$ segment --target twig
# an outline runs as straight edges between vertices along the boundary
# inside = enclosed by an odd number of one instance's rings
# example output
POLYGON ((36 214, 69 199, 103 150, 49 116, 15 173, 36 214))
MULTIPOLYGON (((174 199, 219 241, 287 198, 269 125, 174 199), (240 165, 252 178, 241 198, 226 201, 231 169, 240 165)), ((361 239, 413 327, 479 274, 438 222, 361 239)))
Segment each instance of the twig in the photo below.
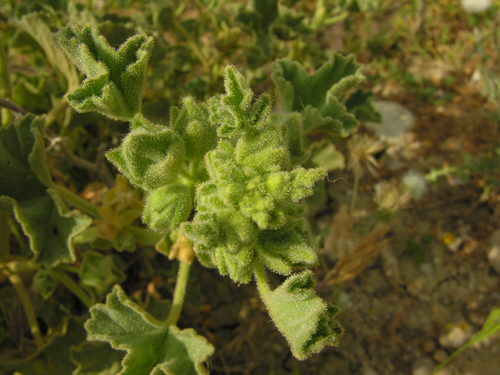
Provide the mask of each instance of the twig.
POLYGON ((29 114, 30 112, 19 106, 13 102, 8 99, 1 99, 0 97, 0 107, 6 108, 12 111, 19 113, 23 115, 29 114))
POLYGON ((103 145, 99 146, 97 153, 96 161, 93 163, 86 160, 77 156, 69 149, 65 143, 63 138, 59 137, 52 137, 48 136, 50 143, 49 149, 57 145, 59 149, 64 156, 65 160, 70 164, 77 167, 84 169, 90 172, 95 174, 109 187, 114 186, 115 180, 112 175, 106 167, 104 160, 105 160, 103 155, 105 146, 103 145))

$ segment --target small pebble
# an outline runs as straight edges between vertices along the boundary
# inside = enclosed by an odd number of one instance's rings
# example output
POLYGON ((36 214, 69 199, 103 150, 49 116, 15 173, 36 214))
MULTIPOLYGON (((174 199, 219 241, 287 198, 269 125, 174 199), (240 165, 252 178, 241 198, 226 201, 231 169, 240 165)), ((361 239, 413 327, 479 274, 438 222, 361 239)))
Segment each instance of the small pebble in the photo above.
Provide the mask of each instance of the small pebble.
POLYGON ((412 375, 428 375, 436 366, 435 362, 430 358, 426 357, 425 358, 421 358, 415 361, 412 365, 412 375))
POLYGON ((361 374, 366 375, 378 375, 378 372, 370 366, 366 366, 365 368, 364 366, 363 373, 361 374))
POLYGON ((473 332, 472 327, 466 323, 462 323, 451 327, 451 329, 446 329, 440 333, 439 338, 439 343, 441 347, 449 349, 457 349, 461 346, 472 336, 473 332))
POLYGON ((490 242, 490 249, 488 252, 488 256, 489 262, 492 268, 500 275, 500 230, 496 230, 491 237, 490 242))

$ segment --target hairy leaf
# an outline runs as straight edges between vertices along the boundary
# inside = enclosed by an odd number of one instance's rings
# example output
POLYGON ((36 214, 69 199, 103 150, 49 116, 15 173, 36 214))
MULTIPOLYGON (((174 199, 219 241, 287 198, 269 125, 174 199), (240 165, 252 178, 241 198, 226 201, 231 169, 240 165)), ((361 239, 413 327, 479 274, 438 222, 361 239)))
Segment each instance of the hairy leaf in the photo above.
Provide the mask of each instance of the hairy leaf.
POLYGON ((357 120, 362 121, 381 122, 381 116, 375 107, 372 101, 373 93, 360 89, 353 92, 345 102, 345 105, 349 113, 353 113, 357 120))
POLYGON ((273 321, 289 343, 293 354, 298 360, 304 360, 312 354, 320 351, 326 346, 335 346, 339 344, 339 340, 344 332, 336 317, 340 312, 338 308, 324 301, 315 294, 311 270, 304 272, 290 276, 287 280, 273 291, 264 292, 260 286, 261 295, 268 309, 273 321))
POLYGON ((153 125, 141 116, 137 116, 133 121, 132 126, 132 130, 125 138, 121 146, 111 151, 106 154, 107 158, 133 183, 147 190, 152 190, 170 183, 176 178, 179 171, 182 167, 185 156, 185 147, 184 143, 180 137, 173 129, 163 126, 153 125))
POLYGON ((187 220, 192 210, 194 198, 194 190, 192 187, 178 183, 176 184, 169 184, 155 190, 148 196, 143 219, 144 223, 148 224, 152 229, 163 229, 167 228, 174 229, 178 227, 180 223, 187 220))
POLYGON ((175 326, 169 325, 159 322, 127 298, 122 289, 117 284, 108 296, 105 305, 99 303, 91 308, 91 319, 86 322, 85 327, 88 333, 88 341, 108 341, 114 349, 128 351, 122 362, 123 369, 120 375, 151 374, 186 375, 207 374, 206 370, 202 364, 213 352, 213 348, 204 337, 198 336, 193 329, 181 330, 175 326))
MULTIPOLYGON (((260 257, 266 266, 276 272, 290 274, 293 267, 303 267, 316 263, 317 259, 306 225, 300 219, 304 212, 304 207, 296 202, 311 194, 314 183, 325 177, 326 171, 321 168, 307 170, 302 168, 291 169, 290 155, 287 146, 291 143, 301 146, 295 137, 298 129, 292 129, 289 136, 283 129, 284 124, 267 124, 267 115, 271 100, 266 96, 261 96, 255 103, 251 103, 252 92, 241 75, 231 66, 226 71, 226 86, 228 93, 220 99, 211 100, 212 120, 220 124, 219 132, 231 140, 220 140, 217 148, 207 153, 204 161, 210 179, 197 187, 196 194, 197 212, 193 220, 182 224, 180 229, 193 241, 195 251, 207 263, 216 265, 221 273, 238 282, 249 282, 253 269, 253 262, 260 257)), ((303 157, 300 150, 295 150, 295 157, 303 157)), ((293 123, 300 128, 300 124, 293 123)))
POLYGON ((56 43, 87 78, 76 90, 66 96, 69 102, 77 111, 83 112, 94 111, 115 119, 130 120, 141 111, 141 101, 147 65, 150 56, 153 48, 153 39, 143 34, 131 37, 116 50, 110 46, 104 37, 100 35, 95 27, 88 25, 80 29, 76 26, 69 26, 58 31, 54 36, 56 43))

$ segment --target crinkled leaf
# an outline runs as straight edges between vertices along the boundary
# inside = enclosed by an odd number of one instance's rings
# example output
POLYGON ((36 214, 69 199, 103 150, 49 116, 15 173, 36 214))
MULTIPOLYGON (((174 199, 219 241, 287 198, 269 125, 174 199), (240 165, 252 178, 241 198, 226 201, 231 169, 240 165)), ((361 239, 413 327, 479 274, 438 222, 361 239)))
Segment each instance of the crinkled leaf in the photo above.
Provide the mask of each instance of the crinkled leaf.
POLYGON ((0 208, 14 212, 16 218, 29 238, 32 250, 35 254, 35 260, 47 267, 52 267, 61 262, 71 262, 75 260, 74 249, 72 243, 72 239, 91 224, 91 218, 75 210, 69 211, 64 203, 51 188, 46 191, 46 186, 52 186, 46 160, 43 137, 43 117, 35 117, 30 115, 7 127, 0 129, 0 164, 2 168, 0 175, 0 208))
POLYGON ((256 248, 262 263, 267 267, 278 274, 289 275, 293 267, 309 267, 315 265, 318 260, 317 253, 314 248, 310 231, 304 219, 297 222, 289 224, 277 230, 272 230, 262 231, 259 236, 259 240, 256 248))
POLYGON ((207 374, 206 370, 202 364, 213 352, 213 348, 204 337, 198 336, 193 329, 181 330, 175 326, 165 324, 157 321, 136 304, 129 300, 121 288, 117 284, 108 296, 105 305, 99 303, 91 308, 91 319, 86 322, 85 327, 88 333, 88 341, 108 341, 114 349, 128 351, 122 362, 123 369, 121 375, 149 374, 156 375, 164 373, 170 375, 186 375, 207 374))
POLYGON ((108 152, 106 156, 131 182, 147 190, 153 190, 171 182, 176 178, 179 171, 182 167, 186 152, 184 143, 180 137, 173 129, 161 126, 151 124, 145 119, 138 115, 133 121, 132 126, 132 130, 125 138, 120 147, 108 152))
POLYGON ((76 26, 69 26, 58 31, 54 36, 55 41, 71 60, 88 78, 74 91, 66 96, 69 102, 76 110, 81 112, 94 111, 115 119, 130 120, 141 111, 141 104, 147 64, 153 48, 153 39, 143 34, 131 37, 116 50, 110 46, 104 37, 100 35, 94 26, 87 25, 80 29, 76 26))
POLYGON ((72 375, 117 375, 122 369, 121 363, 125 354, 124 352, 115 350, 107 343, 97 342, 86 342, 76 347, 71 347, 71 359, 77 366, 72 375))
POLYGON ((91 251, 88 251, 83 254, 83 261, 79 271, 80 283, 81 286, 92 294, 95 300, 99 300, 103 295, 112 285, 122 283, 125 279, 125 274, 116 267, 111 255, 105 256, 99 253, 91 251))
POLYGON ((343 330, 336 317, 340 312, 338 308, 324 301, 315 294, 314 285, 311 271, 306 271, 301 273, 290 276, 286 281, 271 292, 265 293, 261 290, 261 295, 273 321, 289 343, 293 354, 298 360, 304 360, 312 354, 320 351, 326 346, 338 346, 343 330))
POLYGON ((144 213, 143 221, 154 229, 174 229, 178 227, 180 223, 187 220, 192 210, 194 198, 194 190, 192 187, 178 183, 176 184, 169 184, 155 190, 148 196, 144 213))

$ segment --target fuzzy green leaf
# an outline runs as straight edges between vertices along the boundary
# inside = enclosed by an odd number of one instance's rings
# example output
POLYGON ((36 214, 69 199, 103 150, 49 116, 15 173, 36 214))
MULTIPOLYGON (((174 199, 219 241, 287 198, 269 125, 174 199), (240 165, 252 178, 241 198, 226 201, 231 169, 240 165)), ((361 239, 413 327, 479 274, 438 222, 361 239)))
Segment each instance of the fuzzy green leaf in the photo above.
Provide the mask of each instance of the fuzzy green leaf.
POLYGON ((94 111, 115 119, 130 120, 141 111, 141 101, 147 65, 150 56, 153 48, 153 38, 142 34, 131 37, 116 50, 110 46, 104 37, 100 35, 95 27, 88 25, 80 29, 76 26, 69 26, 58 31, 54 36, 56 43, 87 78, 76 90, 66 96, 69 102, 77 111, 83 112, 94 111))
POLYGON ((2 168, 0 175, 0 209, 12 211, 28 237, 36 261, 48 267, 52 267, 61 262, 71 262, 75 260, 74 249, 72 243, 72 239, 91 224, 91 218, 76 211, 69 211, 63 202, 52 189, 45 189, 52 184, 46 162, 45 147, 43 136, 43 117, 35 117, 30 115, 7 127, 0 129, 0 164, 2 168))
POLYGON ((194 198, 194 190, 192 187, 178 183, 176 184, 169 184, 155 190, 148 196, 144 212, 143 221, 152 228, 157 230, 166 229, 174 229, 178 227, 180 223, 187 220, 192 210, 194 198))
POLYGON ((79 272, 80 282, 81 286, 92 294, 95 300, 99 300, 112 285, 122 283, 125 279, 125 274, 118 269, 114 264, 112 255, 104 256, 99 253, 91 251, 88 251, 83 254, 83 261, 79 272))
POLYGON ((217 144, 217 132, 215 127, 209 120, 209 113, 205 106, 194 102, 193 98, 185 98, 182 103, 182 108, 172 107, 170 111, 170 127, 174 130, 183 138, 187 152, 185 157, 190 160, 199 160, 210 150, 214 148, 217 144))
POLYGON ((116 375, 122 370, 121 363, 126 353, 112 349, 110 345, 106 343, 96 342, 85 342, 77 347, 71 347, 71 359, 77 366, 76 370, 73 373, 73 375, 116 375))
POLYGON ((306 221, 303 219, 297 222, 288 224, 277 230, 269 230, 261 232, 256 248, 260 259, 263 264, 274 272, 285 275, 290 274, 293 267, 309 267, 317 264, 318 258, 317 253, 314 248, 311 234, 306 221))
POLYGON ((106 156, 131 182, 147 190, 152 190, 172 182, 176 178, 179 171, 182 167, 185 156, 185 147, 184 143, 178 134, 173 130, 163 126, 159 126, 151 124, 140 115, 133 119, 132 130, 126 137, 121 146, 107 153, 106 156))
POLYGON ((361 73, 361 66, 356 63, 353 56, 346 57, 337 53, 329 62, 325 64, 314 74, 308 75, 305 70, 299 63, 288 60, 279 60, 273 63, 273 72, 272 77, 278 89, 285 111, 305 112, 303 127, 304 131, 326 131, 335 135, 346 136, 355 130, 357 123, 353 115, 347 114, 345 106, 340 102, 347 91, 364 80, 364 76, 361 73))
POLYGON ((314 285, 311 271, 306 271, 291 276, 282 284, 273 291, 265 292, 260 288, 262 297, 273 321, 289 343, 293 354, 298 360, 304 360, 312 354, 320 351, 326 346, 335 346, 339 344, 339 340, 342 335, 343 330, 336 318, 340 311, 338 308, 324 301, 315 294, 314 285))
POLYGON ((242 131, 247 130, 261 129, 266 122, 268 114, 271 108, 271 100, 269 95, 265 94, 261 95, 253 105, 250 104, 253 96, 253 92, 248 86, 242 75, 232 66, 227 66, 225 72, 225 81, 224 81, 226 92, 220 99, 211 99, 209 104, 210 108, 210 120, 219 126, 217 134, 221 137, 232 137, 242 131))
POLYGON ((181 330, 175 326, 169 325, 159 322, 130 300, 117 284, 108 296, 105 305, 99 303, 91 308, 91 319, 86 322, 85 327, 88 333, 88 341, 108 341, 114 349, 128 351, 122 362, 123 369, 121 375, 149 374, 154 375, 164 374, 173 375, 193 375, 208 374, 202 363, 213 353, 213 348, 204 337, 198 336, 193 329, 181 330))

